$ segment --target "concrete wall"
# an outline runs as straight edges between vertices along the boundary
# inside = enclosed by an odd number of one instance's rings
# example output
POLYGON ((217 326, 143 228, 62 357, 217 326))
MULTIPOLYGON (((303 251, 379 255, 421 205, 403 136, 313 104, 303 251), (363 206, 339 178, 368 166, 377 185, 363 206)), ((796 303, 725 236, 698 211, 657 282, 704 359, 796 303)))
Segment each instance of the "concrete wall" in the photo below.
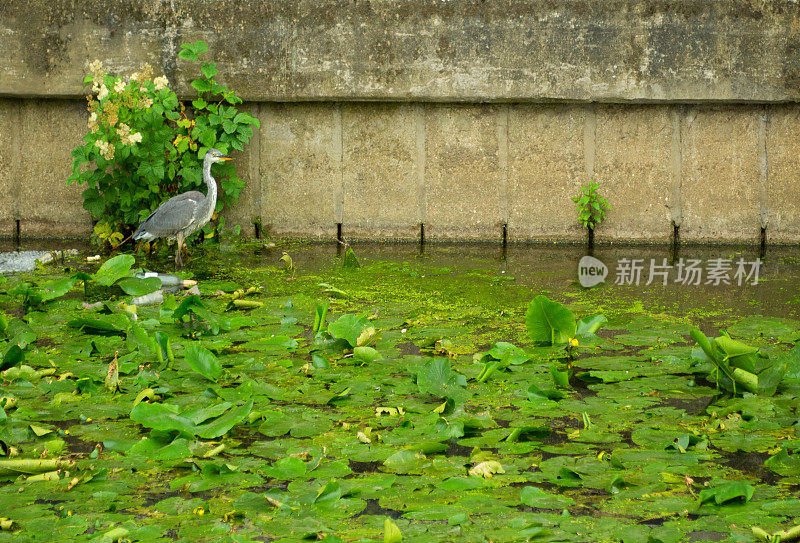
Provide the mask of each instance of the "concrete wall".
POLYGON ((597 180, 613 208, 596 239, 667 242, 678 224, 683 241, 759 241, 763 227, 770 242, 800 243, 800 199, 798 195, 800 114, 800 8, 795 2, 760 0, 487 0, 239 0, 6 0, 0 8, 0 237, 13 235, 18 223, 22 237, 84 235, 91 229, 88 215, 81 207, 80 188, 63 184, 70 171, 70 152, 86 130, 82 80, 89 62, 99 57, 114 73, 131 74, 147 61, 187 98, 195 67, 176 58, 180 43, 201 39, 210 43, 209 57, 219 62, 220 78, 247 99, 246 107, 263 125, 237 163, 248 185, 238 205, 227 215, 251 234, 255 219, 276 233, 333 238, 339 223, 346 238, 417 239, 423 222, 427 239, 500 239, 504 224, 510 240, 584 240, 571 199, 588 180, 597 180))

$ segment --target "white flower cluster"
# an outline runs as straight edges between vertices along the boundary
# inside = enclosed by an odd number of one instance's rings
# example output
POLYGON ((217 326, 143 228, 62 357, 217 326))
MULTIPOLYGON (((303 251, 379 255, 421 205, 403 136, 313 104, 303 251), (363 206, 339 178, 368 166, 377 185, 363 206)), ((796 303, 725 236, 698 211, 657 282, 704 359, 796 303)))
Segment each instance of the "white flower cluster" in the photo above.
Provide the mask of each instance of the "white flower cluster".
POLYGON ((88 126, 88 127, 91 132, 95 132, 98 128, 98 116, 96 112, 92 112, 89 117, 88 126))
POLYGON ((104 83, 99 83, 95 80, 92 90, 97 93, 97 98, 100 102, 107 97, 109 93, 108 89, 104 83))
POLYGON ((115 148, 112 144, 101 139, 98 139, 95 143, 95 145, 100 151, 103 156, 106 160, 110 160, 114 158, 115 148))
POLYGON ((115 85, 114 88, 115 92, 120 93, 124 91, 126 87, 125 83, 121 80, 118 80, 115 85))
POLYGON ((102 62, 98 59, 96 59, 89 64, 89 72, 96 78, 102 77, 103 69, 102 62))
POLYGON ((130 127, 124 123, 120 123, 117 132, 123 145, 133 145, 142 141, 142 136, 140 132, 131 133, 130 127))
POLYGON ((163 89, 168 87, 169 83, 169 82, 166 76, 159 76, 161 77, 156 77, 153 81, 153 82, 155 86, 155 90, 158 91, 163 90, 163 89))

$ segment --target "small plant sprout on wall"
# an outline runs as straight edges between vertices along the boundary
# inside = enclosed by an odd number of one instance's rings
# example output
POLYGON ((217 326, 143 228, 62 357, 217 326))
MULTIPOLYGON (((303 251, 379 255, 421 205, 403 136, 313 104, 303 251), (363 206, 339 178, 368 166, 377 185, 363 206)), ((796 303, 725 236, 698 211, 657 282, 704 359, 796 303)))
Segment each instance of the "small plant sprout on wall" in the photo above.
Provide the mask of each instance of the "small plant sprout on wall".
POLYGON ((594 231, 604 220, 607 212, 611 207, 605 198, 597 192, 599 185, 596 181, 589 184, 582 186, 578 196, 572 198, 578 208, 578 220, 584 227, 588 229, 589 245, 593 245, 594 231))

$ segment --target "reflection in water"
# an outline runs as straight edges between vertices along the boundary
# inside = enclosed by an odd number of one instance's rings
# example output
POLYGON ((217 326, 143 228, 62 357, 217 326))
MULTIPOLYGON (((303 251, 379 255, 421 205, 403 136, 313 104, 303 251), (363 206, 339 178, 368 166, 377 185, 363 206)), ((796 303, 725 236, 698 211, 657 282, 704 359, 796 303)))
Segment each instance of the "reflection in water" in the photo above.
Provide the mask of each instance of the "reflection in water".
MULTIPOLYGON (((593 256, 608 266, 608 275, 604 283, 590 290, 583 290, 578 283, 578 261, 588 253, 585 245, 475 243, 424 243, 424 251, 419 243, 385 243, 364 242, 351 244, 363 265, 375 261, 419 261, 434 266, 451 268, 454 273, 481 271, 515 278, 512 284, 530 288, 533 294, 543 292, 556 297, 580 298, 599 307, 640 301, 649 311, 696 317, 701 309, 709 315, 720 314, 736 317, 751 314, 764 314, 797 318, 800 313, 800 258, 796 247, 770 247, 764 252, 761 246, 715 246, 687 244, 656 246, 594 245, 593 256), (737 262, 751 263, 761 258, 758 282, 755 286, 750 278, 737 285, 737 262), (621 266, 630 266, 635 260, 641 267, 638 280, 619 281, 621 266), (698 285, 679 276, 691 262, 703 270, 698 285), (726 265, 731 266, 727 271, 728 284, 723 280, 709 280, 709 270, 726 265), (650 278, 654 265, 656 273, 650 278)), ((311 273, 333 269, 340 263, 342 244, 335 242, 279 243, 273 248, 262 242, 248 244, 240 251, 230 249, 217 251, 214 244, 208 249, 194 247, 187 270, 210 278, 223 270, 244 267, 276 266, 284 250, 290 254, 300 272, 311 273), (214 251, 214 258, 204 258, 205 251, 214 251)), ((25 241, 24 250, 78 249, 85 257, 92 249, 82 242, 25 241)), ((155 270, 172 271, 171 261, 155 258, 140 264, 155 270)), ((13 251, 17 248, 11 240, 0 241, 0 251, 13 251)))

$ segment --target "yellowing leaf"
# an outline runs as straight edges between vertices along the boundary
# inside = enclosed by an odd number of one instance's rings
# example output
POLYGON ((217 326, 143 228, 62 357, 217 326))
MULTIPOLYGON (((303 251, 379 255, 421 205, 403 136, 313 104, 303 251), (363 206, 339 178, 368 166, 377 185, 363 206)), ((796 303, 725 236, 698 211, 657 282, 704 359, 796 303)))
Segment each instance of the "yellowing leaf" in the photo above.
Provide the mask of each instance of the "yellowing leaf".
POLYGON ((478 476, 485 478, 489 478, 496 474, 501 474, 505 472, 502 466, 499 462, 492 460, 481 462, 470 468, 469 475, 478 476))

